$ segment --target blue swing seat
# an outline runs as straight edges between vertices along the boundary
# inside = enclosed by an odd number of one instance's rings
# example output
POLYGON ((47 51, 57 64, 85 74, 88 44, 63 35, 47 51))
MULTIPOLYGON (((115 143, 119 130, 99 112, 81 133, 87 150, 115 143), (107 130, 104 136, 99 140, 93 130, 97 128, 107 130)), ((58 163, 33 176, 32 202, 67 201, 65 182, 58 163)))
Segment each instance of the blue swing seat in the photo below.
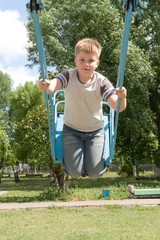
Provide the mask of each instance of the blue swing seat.
MULTIPOLYGON (((63 112, 58 112, 58 106, 65 104, 65 101, 63 100, 56 102, 57 96, 59 94, 63 93, 63 90, 57 90, 59 91, 55 92, 52 98, 52 119, 51 136, 52 140, 51 141, 53 145, 52 157, 54 162, 57 163, 62 163, 63 161, 62 138, 63 120, 63 116, 64 116, 63 112)), ((115 145, 113 144, 114 138, 114 109, 110 108, 107 102, 102 102, 103 106, 105 106, 109 107, 109 114, 105 114, 103 115, 104 123, 105 139, 104 152, 104 157, 106 166, 110 165, 112 158, 114 154, 113 146, 115 145)))

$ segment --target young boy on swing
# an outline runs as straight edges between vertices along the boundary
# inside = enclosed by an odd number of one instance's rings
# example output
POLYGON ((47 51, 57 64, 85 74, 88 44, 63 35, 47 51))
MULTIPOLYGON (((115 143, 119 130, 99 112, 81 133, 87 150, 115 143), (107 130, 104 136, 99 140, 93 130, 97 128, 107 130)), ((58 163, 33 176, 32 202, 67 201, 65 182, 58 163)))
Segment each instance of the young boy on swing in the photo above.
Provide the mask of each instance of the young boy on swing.
POLYGON ((79 41, 78 41, 75 47, 75 62, 76 68, 62 72, 49 82, 49 80, 43 81, 39 81, 39 86, 40 90, 47 90, 49 94, 62 88, 64 89, 65 99, 64 121, 63 132, 63 152, 64 160, 63 164, 66 172, 70 177, 78 178, 85 175, 94 178, 100 177, 106 170, 105 162, 103 157, 104 145, 104 132, 103 123, 102 100, 106 100, 111 107, 115 110, 117 109, 118 98, 120 98, 120 112, 126 109, 126 90, 124 87, 115 89, 109 80, 99 73, 95 71, 99 64, 99 59, 102 48, 97 40, 90 38, 85 38, 79 41))

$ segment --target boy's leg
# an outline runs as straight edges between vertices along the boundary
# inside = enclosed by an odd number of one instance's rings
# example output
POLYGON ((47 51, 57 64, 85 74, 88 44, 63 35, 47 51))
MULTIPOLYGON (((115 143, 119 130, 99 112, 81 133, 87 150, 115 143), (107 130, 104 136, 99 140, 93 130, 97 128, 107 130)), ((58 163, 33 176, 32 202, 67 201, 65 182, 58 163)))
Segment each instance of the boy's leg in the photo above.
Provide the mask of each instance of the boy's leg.
POLYGON ((105 165, 104 156, 103 158, 104 146, 104 131, 105 130, 101 129, 100 130, 92 132, 93 133, 88 133, 88 135, 85 142, 85 151, 84 149, 85 154, 84 159, 84 167, 88 176, 92 178, 97 178, 101 176, 105 171, 106 170, 105 165))
POLYGON ((81 137, 81 132, 79 132, 65 125, 64 124, 63 131, 63 149, 64 163, 63 161, 64 167, 68 175, 75 178, 79 178, 84 172, 84 165, 83 161, 84 157, 84 145, 83 141, 81 137))

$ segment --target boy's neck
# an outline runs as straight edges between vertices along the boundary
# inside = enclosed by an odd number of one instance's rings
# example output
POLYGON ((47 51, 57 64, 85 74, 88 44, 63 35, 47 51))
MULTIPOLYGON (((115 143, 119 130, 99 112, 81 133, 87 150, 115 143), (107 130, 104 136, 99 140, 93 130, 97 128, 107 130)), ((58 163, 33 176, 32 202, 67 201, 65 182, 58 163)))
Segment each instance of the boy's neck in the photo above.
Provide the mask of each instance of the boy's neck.
POLYGON ((79 81, 83 84, 90 83, 93 79, 94 73, 91 75, 84 75, 80 74, 77 70, 77 77, 79 81))

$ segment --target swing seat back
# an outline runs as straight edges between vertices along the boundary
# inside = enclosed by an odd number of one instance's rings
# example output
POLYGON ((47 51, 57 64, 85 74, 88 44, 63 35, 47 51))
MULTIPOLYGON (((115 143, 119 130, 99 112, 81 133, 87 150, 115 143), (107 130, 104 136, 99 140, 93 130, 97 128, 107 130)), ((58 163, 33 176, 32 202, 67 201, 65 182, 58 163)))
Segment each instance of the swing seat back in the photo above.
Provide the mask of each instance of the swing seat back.
POLYGON ((105 135, 104 150, 104 157, 106 165, 109 165, 110 163, 110 148, 109 139, 110 141, 109 132, 109 116, 103 116, 104 120, 104 129, 105 135))
POLYGON ((63 161, 63 157, 62 142, 62 137, 63 121, 63 113, 62 113, 58 115, 56 127, 55 134, 55 162, 58 163, 62 163, 63 161))
MULTIPOLYGON (((58 112, 58 106, 65 103, 64 100, 56 103, 55 97, 57 96, 54 96, 52 110, 53 108, 52 118, 54 117, 52 125, 52 133, 51 135, 53 139, 51 141, 53 145, 54 151, 52 154, 53 160, 56 163, 62 163, 63 161, 63 157, 62 140, 63 120, 64 113, 62 112, 58 112)), ((112 160, 113 147, 114 131, 114 127, 113 129, 114 123, 114 110, 108 106, 107 102, 103 102, 101 103, 105 106, 107 105, 109 108, 109 114, 105 114, 103 115, 104 123, 105 140, 104 147, 104 157, 106 166, 110 165, 112 160)), ((62 91, 63 90, 60 90, 55 93, 56 95, 62 91)))
POLYGON ((105 136, 104 149, 104 153, 105 165, 108 166, 111 164, 114 152, 114 143, 113 145, 114 139, 114 111, 108 104, 108 103, 103 101, 102 104, 103 106, 107 106, 109 109, 109 113, 107 114, 103 111, 104 129, 105 136))

